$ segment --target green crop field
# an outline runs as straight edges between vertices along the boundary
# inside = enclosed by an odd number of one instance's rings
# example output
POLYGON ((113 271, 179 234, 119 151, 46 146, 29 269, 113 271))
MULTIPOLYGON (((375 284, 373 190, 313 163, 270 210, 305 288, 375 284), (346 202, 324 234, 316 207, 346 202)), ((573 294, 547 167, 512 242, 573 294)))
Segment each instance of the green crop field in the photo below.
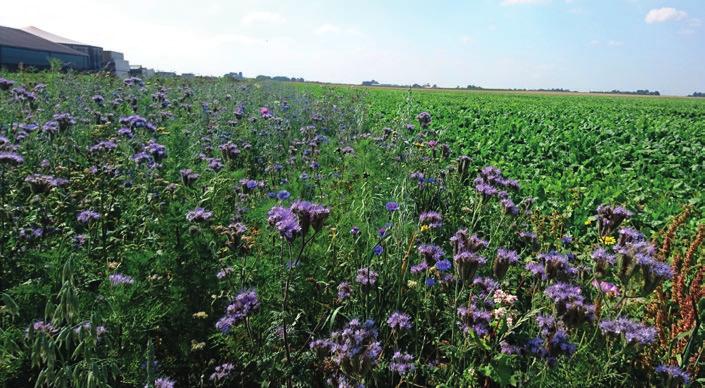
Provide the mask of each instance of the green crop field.
POLYGON ((0 72, 0 386, 74 387, 387 386, 429 387, 560 386, 698 386, 705 382, 705 248, 705 196, 705 100, 681 98, 395 89, 198 77, 121 80, 101 74, 0 72))

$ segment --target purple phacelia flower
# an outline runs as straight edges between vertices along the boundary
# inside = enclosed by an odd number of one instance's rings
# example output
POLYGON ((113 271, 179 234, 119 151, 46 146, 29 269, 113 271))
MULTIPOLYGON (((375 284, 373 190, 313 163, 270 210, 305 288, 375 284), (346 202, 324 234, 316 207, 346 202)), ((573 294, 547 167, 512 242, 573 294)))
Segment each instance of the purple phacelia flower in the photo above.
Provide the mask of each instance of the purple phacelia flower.
POLYGON ((0 151, 0 164, 3 164, 13 166, 17 166, 24 163, 24 158, 20 154, 13 152, 0 151))
POLYGON ((493 265, 493 272, 495 276, 499 279, 503 278, 508 270, 509 266, 517 263, 519 259, 519 255, 516 251, 503 248, 498 248, 493 265))
POLYGON ((614 320, 604 320, 600 322, 599 326, 603 334, 608 335, 620 336, 623 335, 627 343, 633 343, 641 345, 646 345, 654 343, 656 339, 656 329, 653 327, 645 325, 639 322, 620 317, 614 320))
POLYGON ((77 216, 77 221, 82 224, 88 224, 98 220, 102 217, 101 216, 100 214, 94 211, 89 209, 90 210, 84 210, 80 212, 77 216))
POLYGON ((302 232, 305 236, 310 226, 317 232, 322 228, 324 220, 329 216, 330 210, 324 206, 306 201, 298 200, 291 205, 291 210, 298 218, 301 225, 302 232))
POLYGON ((437 228, 441 227, 443 223, 443 219, 441 214, 435 211, 429 211, 419 214, 419 225, 426 225, 431 228, 437 228))
POLYGON ((127 275, 120 273, 115 273, 108 276, 109 280, 112 285, 115 286, 123 285, 128 284, 134 284, 134 281, 135 282, 133 278, 127 275))
POLYGON ((216 328, 224 334, 227 334, 233 326, 241 322, 246 318, 259 309, 260 305, 257 294, 255 290, 247 290, 238 294, 232 302, 226 307, 224 316, 217 321, 216 328))
POLYGON ((600 205, 597 209, 598 233, 602 236, 608 235, 617 230, 617 229, 623 221, 631 217, 634 214, 621 206, 600 205))
POLYGON ((198 207, 193 210, 188 212, 186 215, 186 219, 190 222, 205 222, 211 219, 213 212, 207 210, 201 207, 198 207))
POLYGON ((154 388, 174 388, 175 384, 176 383, 172 380, 168 378, 164 377, 159 377, 161 378, 157 378, 154 382, 154 388))
POLYGON ((116 149, 117 148, 117 144, 112 140, 106 140, 98 142, 94 145, 90 146, 88 150, 89 150, 90 153, 103 153, 111 151, 116 149))
POLYGON ((418 247, 417 251, 424 259, 428 260, 432 260, 436 261, 442 259, 445 254, 442 248, 436 245, 430 244, 423 244, 418 247))
POLYGON ((371 288, 377 283, 378 273, 374 271, 367 267, 364 267, 357 270, 356 278, 356 282, 363 286, 363 288, 371 288))
POLYGON ((197 181, 200 176, 199 174, 190 169, 181 169, 179 173, 182 179, 182 182, 187 186, 191 186, 197 181))
POLYGON ((403 353, 398 351, 395 352, 389 365, 389 370, 402 376, 414 372, 416 368, 414 362, 414 357, 410 354, 405 352, 403 353))
POLYGON ((393 330, 410 330, 413 326, 411 318, 408 314, 398 311, 396 311, 390 315, 387 321, 388 326, 393 330))
POLYGON ((339 301, 341 301, 345 300, 350 297, 350 296, 352 292, 352 288, 349 282, 343 281, 337 287, 337 296, 339 301))
POLYGON ((660 364, 655 368, 655 372, 661 375, 666 377, 667 380, 672 381, 677 384, 687 385, 690 384, 691 378, 688 372, 685 371, 677 366, 671 365, 660 364))
POLYGON ((231 374, 234 370, 234 365, 231 363, 225 363, 215 367, 215 372, 210 375, 209 379, 212 381, 217 383, 226 380, 231 374))
POLYGON ((297 217, 290 209, 279 206, 275 206, 268 212, 268 223, 277 229, 281 236, 290 242, 292 241, 300 234, 302 230, 297 217))
POLYGON ((423 112, 419 113, 416 117, 418 121, 422 128, 428 128, 432 120, 431 115, 427 112, 423 112))

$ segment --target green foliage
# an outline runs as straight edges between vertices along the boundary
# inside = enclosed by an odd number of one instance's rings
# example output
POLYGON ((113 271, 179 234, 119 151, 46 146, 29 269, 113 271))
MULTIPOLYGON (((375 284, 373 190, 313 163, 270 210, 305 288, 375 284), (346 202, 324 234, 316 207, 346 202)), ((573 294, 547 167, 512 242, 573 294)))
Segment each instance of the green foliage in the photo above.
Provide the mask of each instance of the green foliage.
MULTIPOLYGON (((567 333, 576 350, 572 357, 561 355, 553 363, 535 354, 502 352, 504 341, 521 347, 540 333, 535 317, 544 314, 558 315, 557 308, 543 293, 551 281, 533 278, 523 267, 550 249, 575 254, 576 279, 588 302, 603 301, 603 319, 625 314, 642 320, 650 295, 637 295, 641 284, 623 288, 625 299, 603 297, 589 282, 598 277, 592 270, 591 251, 605 241, 595 228, 595 208, 601 203, 622 204, 638 214, 625 224, 654 236, 685 203, 703 206, 705 125, 703 103, 695 100, 472 92, 380 90, 260 81, 200 78, 156 78, 131 85, 103 75, 45 72, 2 75, 36 94, 23 99, 11 90, 0 90, 0 135, 4 136, 2 150, 22 154, 23 164, 0 163, 0 381, 9 386, 152 386, 158 378, 171 378, 180 386, 306 386, 347 379, 377 386, 609 386, 661 383, 652 366, 662 355, 601 334, 594 322, 584 322, 567 333), (450 237, 463 227, 487 240, 486 264, 475 269, 476 276, 495 277, 499 287, 517 299, 495 314, 492 295, 486 295, 457 269, 450 237), (343 362, 309 349, 312 340, 332 338, 354 319, 375 321, 374 340, 381 344, 373 359, 343 362), (325 222, 287 242, 268 219, 270 208, 290 205, 298 198, 321 204, 331 211, 325 222), (505 194, 522 210, 511 215, 497 198, 480 195, 471 183, 483 166, 499 166, 506 177, 517 178, 522 188, 505 194), (215 328, 234 298, 255 289, 259 304, 225 330, 215 328), (460 324, 459 308, 477 304, 493 314, 486 334, 460 324), (426 270, 410 270, 423 260, 417 249, 422 244, 440 245, 453 268, 446 271, 434 260, 426 270), (498 276, 491 263, 500 247, 516 250, 521 261, 498 276), (67 184, 42 192, 25 180, 33 173, 68 179, 67 184), (396 351, 412 356, 414 370, 404 375, 391 370, 396 351), (395 310, 410 314, 412 329, 392 329, 386 321, 395 310), (443 222, 435 227, 420 224, 420 213, 431 210, 442 213, 443 222), (379 274, 375 285, 360 286, 357 271, 367 267, 379 274), (66 111, 76 122, 58 131, 45 125, 66 111), (415 115, 428 110, 433 119, 429 129, 420 129, 415 115), (187 220, 187 215, 199 207, 213 213, 207 220, 187 220), (209 378, 227 363, 234 366, 222 380, 209 378), (84 223, 77 216, 90 208, 99 218, 84 223), (109 139, 115 148, 96 152, 92 147, 109 139), (472 158, 464 174, 457 158, 463 154, 472 158), (534 232, 537 241, 527 244, 518 233, 534 232), (199 175, 192 183, 182 176, 184 168, 199 175), (350 285, 350 296, 338 296, 343 281, 350 285), (157 157, 150 147, 163 145, 167 155, 157 157), (386 202, 399 202, 399 211, 386 211, 386 202), (566 234, 575 237, 569 248, 560 241, 566 234), (237 145, 232 156, 219 147, 237 145), (276 199, 276 194, 285 189, 292 197, 276 199)), ((703 333, 691 332, 683 337, 702 338, 703 333)), ((611 272, 604 279, 617 282, 611 272)))

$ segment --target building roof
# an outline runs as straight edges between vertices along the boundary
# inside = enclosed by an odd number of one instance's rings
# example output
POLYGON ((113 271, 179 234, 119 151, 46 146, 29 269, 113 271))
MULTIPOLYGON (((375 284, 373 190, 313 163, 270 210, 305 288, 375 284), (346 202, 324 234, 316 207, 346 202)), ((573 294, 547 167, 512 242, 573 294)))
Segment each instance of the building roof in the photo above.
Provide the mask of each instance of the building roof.
POLYGON ((55 43, 62 44, 67 44, 87 46, 93 46, 88 44, 80 42, 51 33, 33 26, 29 26, 21 29, 24 31, 55 43))
POLYGON ((65 54, 81 56, 86 56, 88 55, 62 45, 45 39, 25 31, 8 27, 0 26, 0 45, 42 51, 46 51, 65 54))

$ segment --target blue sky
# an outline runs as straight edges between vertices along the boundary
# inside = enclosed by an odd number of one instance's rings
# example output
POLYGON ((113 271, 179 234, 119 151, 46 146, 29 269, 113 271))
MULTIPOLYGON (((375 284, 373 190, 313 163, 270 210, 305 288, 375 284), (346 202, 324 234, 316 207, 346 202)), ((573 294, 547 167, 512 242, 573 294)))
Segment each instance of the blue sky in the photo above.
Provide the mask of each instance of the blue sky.
POLYGON ((568 88, 577 90, 646 89, 681 95, 705 90, 705 0, 482 0, 425 2, 419 1, 318 1, 132 0, 110 1, 76 0, 36 0, 31 2, 4 2, 0 16, 0 24, 15 27, 33 25, 59 35, 122 52, 131 63, 166 70, 218 75, 231 71, 243 71, 247 77, 262 74, 295 76, 313 80, 352 83, 373 79, 387 83, 432 83, 448 87, 471 84, 487 87, 516 88, 568 88))

